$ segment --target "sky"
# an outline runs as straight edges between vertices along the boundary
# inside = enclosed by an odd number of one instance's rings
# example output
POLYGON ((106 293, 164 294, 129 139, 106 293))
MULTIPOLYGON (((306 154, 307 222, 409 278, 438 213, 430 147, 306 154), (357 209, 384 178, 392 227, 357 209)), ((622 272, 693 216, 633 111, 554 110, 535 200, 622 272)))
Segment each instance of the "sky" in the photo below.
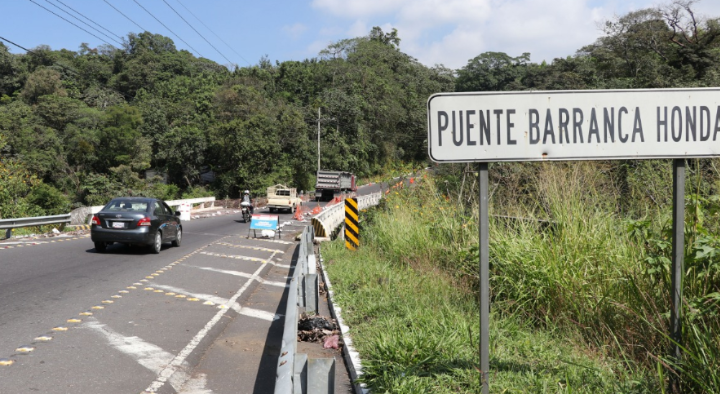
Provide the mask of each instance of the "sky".
MULTIPOLYGON (((504 52, 513 57, 529 52, 534 63, 572 56, 577 50, 602 36, 601 26, 603 22, 636 10, 663 5, 669 3, 644 0, 265 0, 0 0, 0 37, 30 50, 43 44, 54 50, 65 49, 76 51, 83 42, 92 47, 109 44, 119 48, 128 34, 148 31, 170 37, 177 47, 224 65, 244 67, 256 65, 264 56, 272 62, 314 58, 329 45, 343 39, 366 36, 375 25, 387 32, 397 29, 402 51, 427 66, 443 65, 452 69, 462 68, 473 58, 487 51, 504 52)), ((692 5, 699 17, 720 18, 720 0, 701 0, 692 5)), ((24 53, 24 50, 4 41, 12 53, 24 53)))

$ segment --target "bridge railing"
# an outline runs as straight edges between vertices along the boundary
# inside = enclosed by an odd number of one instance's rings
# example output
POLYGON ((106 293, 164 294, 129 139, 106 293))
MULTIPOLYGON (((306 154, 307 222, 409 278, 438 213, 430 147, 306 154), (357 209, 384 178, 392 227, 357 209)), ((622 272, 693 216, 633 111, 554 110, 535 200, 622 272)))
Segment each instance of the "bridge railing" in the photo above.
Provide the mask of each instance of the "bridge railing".
MULTIPOLYGON (((345 216, 344 204, 341 202, 324 210, 313 218, 312 219, 313 227, 315 231, 315 235, 322 238, 331 236, 339 227, 344 222, 345 216)), ((382 196, 382 192, 379 192, 357 197, 358 201, 358 208, 362 210, 378 204, 382 196)))
MULTIPOLYGON (((93 215, 99 212, 104 206, 81 207, 70 213, 59 215, 22 218, 0 219, 0 230, 6 230, 5 239, 12 237, 12 230, 16 228, 31 227, 54 224, 70 224, 76 222, 80 224, 84 223, 89 215, 93 215)), ((214 203, 216 197, 205 197, 199 198, 165 201, 169 206, 176 208, 184 204, 214 203)))

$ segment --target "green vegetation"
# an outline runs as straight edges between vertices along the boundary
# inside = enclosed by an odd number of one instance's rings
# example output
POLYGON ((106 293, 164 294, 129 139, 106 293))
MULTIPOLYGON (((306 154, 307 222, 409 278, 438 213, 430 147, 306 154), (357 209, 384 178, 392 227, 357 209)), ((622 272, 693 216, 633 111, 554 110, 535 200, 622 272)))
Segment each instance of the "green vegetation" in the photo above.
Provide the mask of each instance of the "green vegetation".
MULTIPOLYGON (((513 173, 535 192, 532 199, 518 200, 506 183, 495 184, 491 204, 491 381, 494 392, 655 393, 665 391, 670 371, 681 371, 684 389, 694 393, 718 393, 720 344, 717 334, 720 330, 720 239, 718 229, 720 206, 717 194, 699 198, 691 194, 687 201, 684 307, 684 357, 680 362, 669 357, 668 325, 670 302, 670 249, 668 209, 667 205, 637 219, 620 212, 618 197, 613 198, 613 171, 601 172, 597 163, 491 165, 490 174, 513 173)), ((362 213, 361 250, 349 253, 339 241, 322 248, 327 268, 352 336, 366 367, 365 381, 374 392, 410 393, 431 392, 478 392, 478 237, 477 186, 472 176, 456 184, 451 182, 465 167, 438 166, 438 179, 423 174, 409 189, 391 189, 379 207, 362 213)), ((642 199, 631 204, 643 205, 642 199)))
POLYGON ((81 46, 77 52, 39 47, 23 55, 12 55, 3 43, 0 47, 0 218, 30 216, 83 205, 101 205, 116 195, 146 195, 173 199, 185 195, 214 195, 219 198, 237 197, 244 188, 261 195, 268 186, 282 182, 306 191, 313 188, 319 109, 321 113, 322 167, 350 171, 369 177, 394 160, 424 161, 424 104, 430 94, 454 89, 452 73, 444 68, 427 68, 399 50, 397 32, 385 33, 377 27, 366 37, 343 40, 322 51, 319 58, 273 64, 262 58, 256 66, 231 70, 176 48, 171 39, 147 32, 129 35, 123 48, 81 46), (30 190, 43 184, 43 196, 52 196, 52 204, 41 204, 30 190))
MULTIPOLYGON (((567 57, 540 64, 532 63, 528 52, 515 57, 501 52, 481 53, 457 71, 440 65, 428 67, 402 52, 399 32, 373 28, 367 36, 340 40, 320 52, 316 58, 272 63, 264 57, 254 66, 230 69, 176 48, 171 38, 149 32, 129 34, 122 47, 80 45, 77 51, 40 46, 24 54, 13 54, 0 42, 0 173, 0 213, 1 217, 47 214, 69 207, 102 204, 113 196, 126 194, 176 198, 186 193, 235 198, 246 188, 258 196, 270 185, 284 183, 305 191, 313 189, 319 110, 322 168, 351 171, 368 180, 404 163, 427 162, 426 103, 431 93, 475 90, 484 91, 688 87, 717 86, 720 81, 720 24, 717 19, 700 19, 693 13, 691 1, 677 0, 666 6, 635 11, 606 22, 603 37, 567 57), (53 197, 53 204, 45 205, 29 195, 31 188, 45 184, 44 195, 53 197), (19 187, 18 179, 23 179, 33 187, 19 187)), ((661 188, 666 180, 650 184, 644 177, 662 163, 646 165, 627 164, 620 193, 637 191, 660 205, 659 196, 642 187, 661 188)))
MULTIPOLYGON (((692 1, 677 0, 666 6, 635 11, 605 23, 603 36, 570 56, 539 64, 530 62, 530 54, 481 53, 459 70, 425 66, 401 51, 399 34, 375 28, 366 36, 331 43, 317 58, 273 63, 263 58, 253 67, 229 69, 176 48, 170 38, 148 32, 129 35, 123 48, 81 46, 77 51, 39 47, 23 55, 14 55, 0 42, 0 218, 61 214, 81 205, 102 205, 115 195, 148 195, 168 199, 206 196, 237 197, 242 189, 261 195, 267 186, 283 182, 302 190, 312 190, 320 109, 323 169, 348 170, 371 182, 427 166, 426 101, 432 93, 454 91, 484 91, 712 87, 720 86, 720 18, 701 19, 692 11, 692 1)), ((669 374, 681 372, 686 393, 720 393, 720 219, 720 160, 690 160, 688 168, 683 333, 684 359, 668 359, 671 176, 669 160, 574 163, 499 163, 491 165, 492 380, 498 392, 612 392, 655 393, 665 391, 669 374)), ((378 392, 476 392, 478 388, 477 353, 477 185, 470 166, 435 166, 432 177, 424 177, 411 190, 393 190, 380 207, 365 214, 361 251, 352 255, 335 243, 326 248, 329 266, 367 366, 366 380, 378 392)))

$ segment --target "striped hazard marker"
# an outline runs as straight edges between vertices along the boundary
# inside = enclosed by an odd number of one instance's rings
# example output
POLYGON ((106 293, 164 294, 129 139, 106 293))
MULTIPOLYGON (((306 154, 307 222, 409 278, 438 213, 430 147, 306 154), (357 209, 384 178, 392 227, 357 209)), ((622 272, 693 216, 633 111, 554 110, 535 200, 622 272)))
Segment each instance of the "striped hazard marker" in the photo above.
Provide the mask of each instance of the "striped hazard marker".
POLYGON ((345 244, 348 249, 355 250, 359 247, 359 229, 358 220, 359 214, 357 198, 347 198, 345 201, 345 244))

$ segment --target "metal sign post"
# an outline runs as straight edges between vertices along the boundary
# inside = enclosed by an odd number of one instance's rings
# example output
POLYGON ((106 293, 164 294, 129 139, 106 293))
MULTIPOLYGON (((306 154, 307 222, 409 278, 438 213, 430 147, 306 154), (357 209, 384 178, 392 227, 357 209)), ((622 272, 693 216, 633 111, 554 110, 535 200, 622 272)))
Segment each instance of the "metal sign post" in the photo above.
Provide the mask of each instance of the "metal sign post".
POLYGON ((479 343, 480 359, 480 367, 481 371, 480 382, 483 394, 489 394, 489 309, 490 305, 489 296, 489 209, 488 190, 489 186, 488 175, 488 163, 480 163, 478 179, 479 185, 479 202, 480 206, 479 221, 479 254, 480 258, 479 265, 480 307, 480 339, 479 343))
MULTIPOLYGON (((673 213, 672 236, 672 260, 671 277, 672 305, 670 326, 671 338, 673 342, 670 353, 678 362, 682 356, 681 351, 682 329, 681 321, 682 303, 682 278, 684 258, 684 217, 685 212, 684 208, 685 186, 685 159, 675 159, 673 162, 673 213)), ((678 375, 670 373, 669 392, 674 393, 681 393, 678 375)))

